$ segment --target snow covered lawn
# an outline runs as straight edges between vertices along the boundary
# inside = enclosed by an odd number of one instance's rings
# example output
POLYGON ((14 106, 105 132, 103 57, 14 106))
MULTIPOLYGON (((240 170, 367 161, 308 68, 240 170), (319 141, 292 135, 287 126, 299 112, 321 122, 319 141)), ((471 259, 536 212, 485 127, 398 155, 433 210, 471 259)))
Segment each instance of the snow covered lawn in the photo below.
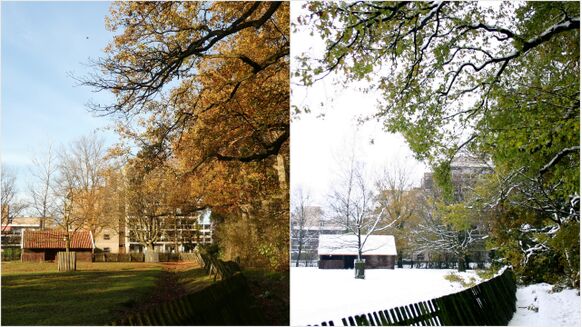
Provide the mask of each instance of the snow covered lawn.
MULTIPOLYGON (((459 291, 463 289, 459 282, 451 283, 443 277, 457 270, 439 269, 372 269, 366 270, 366 280, 358 280, 354 278, 354 270, 320 270, 316 268, 300 268, 291 268, 291 289, 290 318, 291 325, 311 325, 330 320, 338 321, 342 318, 351 315, 386 309, 430 299, 459 291)), ((468 282, 470 277, 474 277, 477 283, 481 281, 473 270, 463 273, 457 273, 468 282)))
POLYGON ((511 326, 581 326, 580 313, 580 297, 577 293, 577 290, 567 289, 557 293, 548 293, 552 289, 552 285, 541 283, 518 288, 517 293, 517 311, 509 324, 511 326), (537 307, 538 312, 534 312, 537 307))

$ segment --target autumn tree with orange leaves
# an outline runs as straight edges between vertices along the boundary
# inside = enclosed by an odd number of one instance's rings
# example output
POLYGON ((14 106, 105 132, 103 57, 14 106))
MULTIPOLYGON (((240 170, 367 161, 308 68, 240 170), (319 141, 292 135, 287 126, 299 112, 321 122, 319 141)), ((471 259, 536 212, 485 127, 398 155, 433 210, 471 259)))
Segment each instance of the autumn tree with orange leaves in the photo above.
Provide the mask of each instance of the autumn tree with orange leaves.
POLYGON ((225 258, 239 257, 243 264, 278 269, 288 265, 289 98, 289 4, 278 2, 119 2, 112 4, 106 27, 117 34, 105 50, 105 56, 95 61, 95 73, 82 79, 83 84, 98 90, 106 90, 114 93, 115 101, 109 104, 91 104, 91 111, 114 117, 122 141, 113 152, 138 158, 145 172, 170 164, 181 184, 188 185, 182 197, 195 195, 220 218, 217 233, 225 258), (137 155, 130 151, 137 145, 137 155))

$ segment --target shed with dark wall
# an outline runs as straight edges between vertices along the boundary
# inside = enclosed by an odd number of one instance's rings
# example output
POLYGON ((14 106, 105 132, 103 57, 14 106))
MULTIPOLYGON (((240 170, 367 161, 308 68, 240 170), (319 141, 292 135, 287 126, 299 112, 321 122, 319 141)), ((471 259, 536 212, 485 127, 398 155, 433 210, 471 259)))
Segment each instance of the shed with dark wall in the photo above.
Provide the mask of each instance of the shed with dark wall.
MULTIPOLYGON (((354 266, 354 261, 357 257, 358 249, 357 235, 320 235, 318 252, 320 269, 352 269, 354 266)), ((369 269, 394 269, 397 255, 395 240, 392 235, 370 235, 365 241, 362 251, 362 258, 366 260, 365 267, 369 269)), ((366 236, 362 236, 363 241, 366 236)))
MULTIPOLYGON (((40 231, 24 230, 22 236, 22 253, 21 260, 24 262, 31 262, 54 261, 58 252, 62 252, 66 251, 66 232, 61 230, 46 230, 40 231)), ((71 232, 70 251, 76 252, 77 261, 92 261, 92 253, 94 249, 94 243, 92 233, 88 231, 71 232)))

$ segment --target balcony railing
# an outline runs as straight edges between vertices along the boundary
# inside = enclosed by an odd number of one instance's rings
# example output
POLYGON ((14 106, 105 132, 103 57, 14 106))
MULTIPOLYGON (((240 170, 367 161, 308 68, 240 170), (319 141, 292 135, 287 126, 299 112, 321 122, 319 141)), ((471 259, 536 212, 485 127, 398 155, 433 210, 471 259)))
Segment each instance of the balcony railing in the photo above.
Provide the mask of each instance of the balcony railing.
POLYGON ((10 245, 20 245, 21 241, 21 237, 20 235, 2 234, 1 239, 1 243, 3 246, 10 245))

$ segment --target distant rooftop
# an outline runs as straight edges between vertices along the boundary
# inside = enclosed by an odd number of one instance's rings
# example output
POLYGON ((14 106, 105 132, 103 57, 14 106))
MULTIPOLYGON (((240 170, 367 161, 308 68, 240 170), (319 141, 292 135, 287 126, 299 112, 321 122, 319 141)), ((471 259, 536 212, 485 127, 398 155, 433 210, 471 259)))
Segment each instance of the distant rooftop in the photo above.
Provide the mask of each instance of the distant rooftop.
MULTIPOLYGON (((65 238, 66 234, 64 230, 49 230, 41 231, 25 230, 23 233, 22 248, 64 249, 66 246, 65 238)), ((71 240, 70 249, 93 249, 93 238, 90 231, 78 231, 71 234, 71 240)))
POLYGON ((41 217, 14 217, 9 225, 16 227, 36 227, 40 226, 41 221, 41 217))
POLYGON ((487 161, 479 158, 467 155, 461 155, 457 156, 451 161, 450 166, 452 168, 489 168, 490 166, 487 161))

